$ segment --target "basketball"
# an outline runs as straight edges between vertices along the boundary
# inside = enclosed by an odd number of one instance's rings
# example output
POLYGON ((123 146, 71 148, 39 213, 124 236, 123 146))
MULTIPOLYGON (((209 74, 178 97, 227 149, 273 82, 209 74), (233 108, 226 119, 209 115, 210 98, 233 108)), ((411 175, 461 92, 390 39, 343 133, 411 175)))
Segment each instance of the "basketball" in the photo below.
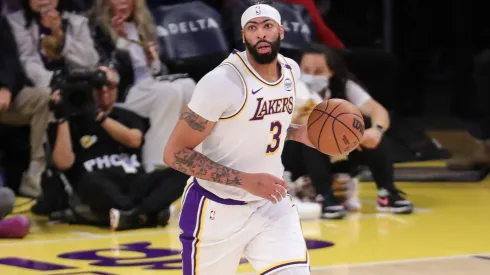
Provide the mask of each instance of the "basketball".
POLYGON ((336 98, 327 100, 319 104, 313 109, 308 118, 307 127, 308 136, 313 145, 320 151, 325 154, 332 156, 343 156, 348 154, 357 148, 361 143, 364 131, 364 122, 363 117, 359 109, 351 103, 345 100, 336 98))

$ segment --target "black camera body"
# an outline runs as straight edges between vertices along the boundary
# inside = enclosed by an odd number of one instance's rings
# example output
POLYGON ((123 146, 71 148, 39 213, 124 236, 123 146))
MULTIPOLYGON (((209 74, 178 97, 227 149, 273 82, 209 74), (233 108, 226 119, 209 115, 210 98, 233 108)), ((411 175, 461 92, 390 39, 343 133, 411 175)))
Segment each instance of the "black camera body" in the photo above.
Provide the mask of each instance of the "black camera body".
POLYGON ((74 69, 67 72, 61 73, 56 77, 56 80, 53 86, 53 90, 60 89, 61 102, 64 106, 66 110, 70 110, 69 116, 74 116, 87 113, 95 109, 96 105, 93 93, 93 89, 100 89, 104 86, 109 84, 105 72, 101 70, 89 69, 74 69))

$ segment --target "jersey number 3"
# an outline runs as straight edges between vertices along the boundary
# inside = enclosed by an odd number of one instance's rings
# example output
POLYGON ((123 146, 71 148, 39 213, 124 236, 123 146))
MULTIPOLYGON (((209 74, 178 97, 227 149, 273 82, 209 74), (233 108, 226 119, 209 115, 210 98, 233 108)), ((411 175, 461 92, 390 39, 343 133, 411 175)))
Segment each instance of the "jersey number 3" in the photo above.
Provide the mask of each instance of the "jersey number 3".
POLYGON ((266 151, 266 155, 274 154, 276 152, 280 145, 280 141, 282 130, 282 126, 280 122, 278 121, 272 121, 271 124, 270 128, 270 132, 272 135, 272 143, 268 145, 266 151))

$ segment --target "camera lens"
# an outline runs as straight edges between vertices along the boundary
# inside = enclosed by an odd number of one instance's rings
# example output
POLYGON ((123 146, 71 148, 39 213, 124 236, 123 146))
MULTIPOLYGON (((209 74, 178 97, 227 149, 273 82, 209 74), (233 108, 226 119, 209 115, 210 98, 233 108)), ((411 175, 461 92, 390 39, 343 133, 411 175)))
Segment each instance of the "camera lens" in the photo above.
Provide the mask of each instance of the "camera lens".
POLYGON ((88 100, 87 96, 88 96, 86 92, 82 91, 74 90, 76 91, 71 92, 69 96, 69 101, 72 105, 79 106, 83 105, 88 100))

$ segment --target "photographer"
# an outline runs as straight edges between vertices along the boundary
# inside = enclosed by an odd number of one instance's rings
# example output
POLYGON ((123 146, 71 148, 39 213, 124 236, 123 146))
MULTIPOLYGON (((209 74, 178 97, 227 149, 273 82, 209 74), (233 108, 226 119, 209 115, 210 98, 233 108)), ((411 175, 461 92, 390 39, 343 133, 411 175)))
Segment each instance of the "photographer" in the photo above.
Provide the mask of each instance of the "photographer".
POLYGON ((132 229, 147 226, 165 225, 168 221, 170 205, 181 196, 188 176, 172 169, 156 170, 151 173, 145 173, 141 166, 141 148, 143 144, 143 136, 147 128, 142 118, 130 111, 114 106, 117 98, 117 90, 116 85, 109 86, 100 84, 117 83, 117 76, 109 69, 102 67, 96 73, 88 74, 78 73, 77 77, 68 76, 60 91, 55 93, 54 114, 57 122, 49 132, 50 143, 53 147, 52 159, 55 166, 63 171, 83 204, 88 205, 93 213, 107 218, 101 221, 104 225, 109 225, 109 212, 111 216, 110 223, 112 230, 132 229), (103 78, 107 75, 107 80, 101 82, 101 72, 103 78), (93 97, 89 95, 93 92, 93 97))
POLYGON ((31 143, 37 151, 35 157, 31 159, 28 171, 24 175, 21 187, 21 192, 32 197, 38 197, 39 191, 41 174, 45 167, 44 154, 42 147, 47 121, 45 112, 49 98, 49 88, 55 71, 62 70, 67 67, 80 68, 91 68, 96 66, 99 58, 94 46, 85 17, 68 12, 74 6, 72 0, 17 0, 21 9, 7 15, 8 22, 12 29, 13 37, 12 41, 16 46, 22 67, 26 78, 35 89, 30 89, 23 93, 19 93, 17 101, 27 107, 32 104, 31 108, 22 110, 30 116, 31 130, 34 130, 31 136, 31 143), (31 116, 31 109, 36 108, 35 112, 44 112, 43 117, 31 116), (37 135, 42 130, 42 136, 40 140, 37 135), (37 97, 40 101, 34 101, 37 97))

